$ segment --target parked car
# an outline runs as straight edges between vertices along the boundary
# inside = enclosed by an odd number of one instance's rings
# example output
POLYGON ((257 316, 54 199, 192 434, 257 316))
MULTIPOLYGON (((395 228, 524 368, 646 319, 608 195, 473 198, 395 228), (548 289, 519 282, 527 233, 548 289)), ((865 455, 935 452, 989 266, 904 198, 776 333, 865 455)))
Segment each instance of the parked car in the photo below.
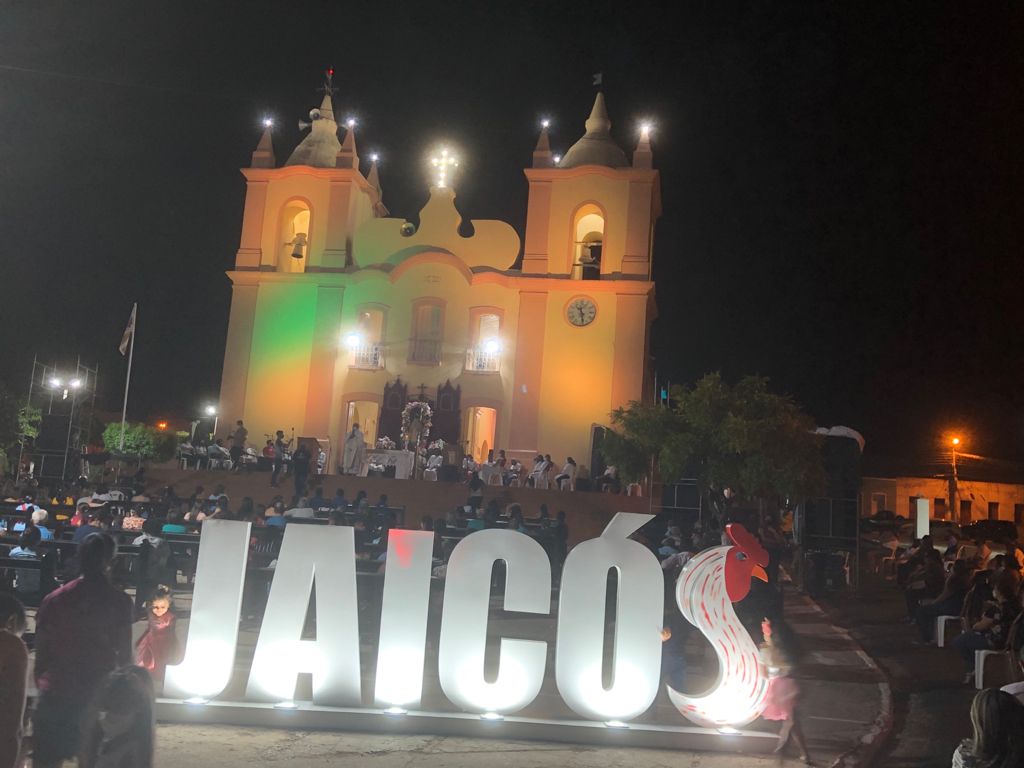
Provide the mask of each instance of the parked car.
POLYGON ((1002 544, 1015 540, 1018 536, 1018 530, 1014 522, 1007 520, 979 520, 969 524, 963 528, 963 535, 972 541, 980 539, 1002 544))
MULTIPOLYGON (((951 538, 955 537, 957 541, 962 541, 964 534, 956 523, 947 520, 933 519, 929 521, 929 532, 931 536, 933 546, 941 552, 949 546, 951 538)), ((916 538, 916 524, 911 522, 902 524, 897 532, 900 548, 905 549, 911 547, 916 538)))

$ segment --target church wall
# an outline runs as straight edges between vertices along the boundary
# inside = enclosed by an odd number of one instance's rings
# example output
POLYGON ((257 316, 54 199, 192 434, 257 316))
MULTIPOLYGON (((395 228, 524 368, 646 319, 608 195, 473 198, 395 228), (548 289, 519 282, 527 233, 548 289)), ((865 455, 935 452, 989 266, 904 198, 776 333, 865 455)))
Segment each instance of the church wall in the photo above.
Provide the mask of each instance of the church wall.
POLYGON ((294 426, 297 436, 306 433, 306 408, 311 358, 317 315, 317 285, 309 280, 298 278, 287 281, 266 280, 259 285, 245 399, 245 419, 253 440, 281 428, 287 435, 294 426))
POLYGON ((251 353, 258 287, 256 284, 240 284, 236 282, 232 287, 232 296, 219 400, 220 413, 226 424, 232 424, 243 416, 251 353))
POLYGON ((546 312, 545 357, 541 385, 538 451, 551 454, 559 469, 567 455, 572 455, 578 464, 589 464, 590 424, 608 424, 614 367, 614 341, 617 311, 615 294, 605 291, 588 293, 583 290, 588 283, 568 283, 566 290, 551 291, 548 299, 546 312), (593 322, 584 327, 572 326, 565 318, 566 308, 570 300, 585 294, 595 302, 598 310, 593 322))

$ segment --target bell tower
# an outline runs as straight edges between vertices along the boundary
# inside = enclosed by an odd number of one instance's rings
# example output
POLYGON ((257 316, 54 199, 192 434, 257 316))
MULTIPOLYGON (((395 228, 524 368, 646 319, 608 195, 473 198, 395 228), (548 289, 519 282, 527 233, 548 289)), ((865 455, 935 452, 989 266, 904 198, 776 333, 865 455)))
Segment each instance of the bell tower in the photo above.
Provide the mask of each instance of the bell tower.
POLYGON ((227 273, 232 282, 232 298, 219 407, 228 419, 249 418, 252 412, 266 411, 265 404, 279 398, 294 404, 278 408, 280 421, 313 434, 326 434, 343 292, 338 278, 352 262, 352 244, 356 230, 366 221, 385 214, 375 161, 371 166, 369 180, 361 174, 353 119, 344 122, 344 140, 340 141, 334 103, 333 70, 326 71, 321 102, 299 126, 310 131, 289 155, 283 166, 278 166, 272 139, 272 126, 268 120, 249 167, 242 170, 247 186, 240 242, 233 271, 227 273), (277 378, 276 367, 286 366, 292 374, 287 380, 277 378))
POLYGON ((631 163, 612 137, 603 93, 599 92, 585 126, 585 134, 559 160, 551 154, 547 126, 543 128, 533 156, 533 167, 524 171, 530 184, 524 254, 522 268, 523 274, 561 276, 583 280, 602 279, 650 279, 654 224, 661 211, 659 172, 653 169, 648 130, 643 130, 631 163))

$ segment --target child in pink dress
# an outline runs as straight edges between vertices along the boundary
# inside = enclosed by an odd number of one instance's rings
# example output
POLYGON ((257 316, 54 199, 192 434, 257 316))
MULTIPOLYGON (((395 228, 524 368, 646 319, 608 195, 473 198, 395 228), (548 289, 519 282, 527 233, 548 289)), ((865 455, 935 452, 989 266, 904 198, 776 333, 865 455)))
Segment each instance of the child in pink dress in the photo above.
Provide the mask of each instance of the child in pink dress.
POLYGON ((781 754, 792 737, 801 752, 803 763, 812 765, 806 746, 806 742, 797 718, 797 708, 800 692, 798 684, 792 676, 797 654, 796 642, 791 630, 780 617, 773 620, 765 618, 762 623, 764 642, 760 647, 760 660, 764 674, 769 678, 766 706, 761 716, 767 720, 782 722, 775 752, 781 754))
POLYGON ((169 587, 161 585, 156 588, 153 598, 149 602, 148 628, 136 644, 136 663, 150 672, 157 687, 162 687, 166 666, 177 662, 179 657, 179 645, 175 630, 176 617, 172 609, 172 594, 169 587))

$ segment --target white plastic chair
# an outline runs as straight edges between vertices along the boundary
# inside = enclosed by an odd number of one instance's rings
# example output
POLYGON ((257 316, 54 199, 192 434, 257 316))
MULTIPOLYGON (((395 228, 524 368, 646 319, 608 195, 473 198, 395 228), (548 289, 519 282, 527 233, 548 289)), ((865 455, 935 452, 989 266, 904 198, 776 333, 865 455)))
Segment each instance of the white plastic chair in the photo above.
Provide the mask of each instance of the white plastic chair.
POLYGON ((935 634, 935 638, 936 646, 940 648, 947 646, 949 641, 957 634, 961 632, 963 623, 961 617, 957 616, 942 615, 936 617, 935 634), (947 634, 952 630, 957 630, 955 633, 947 634))
POLYGON ((975 655, 975 688, 979 690, 989 687, 1000 687, 1014 681, 1014 665, 1012 654, 1006 651, 984 650, 976 650, 975 655))

